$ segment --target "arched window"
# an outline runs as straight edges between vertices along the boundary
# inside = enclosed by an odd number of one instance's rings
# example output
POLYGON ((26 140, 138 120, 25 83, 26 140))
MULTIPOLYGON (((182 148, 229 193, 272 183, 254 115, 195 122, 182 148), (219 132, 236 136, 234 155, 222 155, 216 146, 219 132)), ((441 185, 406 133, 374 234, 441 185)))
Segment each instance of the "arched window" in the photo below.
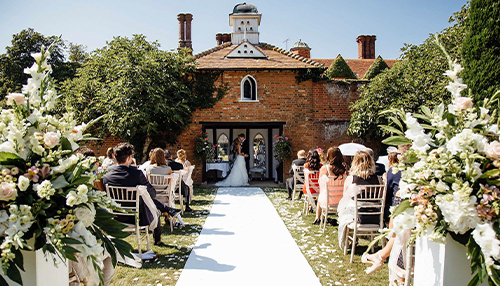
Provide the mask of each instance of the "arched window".
POLYGON ((244 101, 257 101, 257 84, 255 80, 252 76, 248 75, 246 76, 245 76, 241 82, 241 100, 244 101))
POLYGON ((228 138, 225 133, 223 133, 218 137, 217 144, 218 145, 217 152, 218 152, 217 156, 219 159, 220 157, 222 161, 228 161, 229 159, 230 150, 229 149, 230 146, 228 138))

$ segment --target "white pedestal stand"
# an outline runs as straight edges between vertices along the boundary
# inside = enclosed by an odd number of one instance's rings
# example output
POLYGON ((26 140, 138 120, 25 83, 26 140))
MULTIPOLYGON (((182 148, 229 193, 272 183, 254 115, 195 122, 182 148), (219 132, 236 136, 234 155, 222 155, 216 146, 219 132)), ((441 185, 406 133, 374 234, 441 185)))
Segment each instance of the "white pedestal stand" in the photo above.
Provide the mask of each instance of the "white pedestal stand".
MULTIPOLYGON (((23 251, 24 267, 25 272, 20 271, 22 277, 23 285, 28 286, 68 286, 69 282, 68 261, 63 262, 55 255, 56 263, 55 265, 51 254, 46 256, 41 249, 35 252, 31 251, 23 251)), ((7 281, 9 285, 20 285, 12 281, 2 274, 2 275, 7 281)))
MULTIPOLYGON (((448 286, 467 285, 472 277, 470 266, 470 262, 467 258, 466 247, 453 240, 449 235, 446 244, 442 244, 429 241, 426 236, 418 238, 416 241, 414 279, 414 286, 427 286, 431 285, 438 286, 448 286)), ((486 281, 481 285, 488 285, 486 281)))

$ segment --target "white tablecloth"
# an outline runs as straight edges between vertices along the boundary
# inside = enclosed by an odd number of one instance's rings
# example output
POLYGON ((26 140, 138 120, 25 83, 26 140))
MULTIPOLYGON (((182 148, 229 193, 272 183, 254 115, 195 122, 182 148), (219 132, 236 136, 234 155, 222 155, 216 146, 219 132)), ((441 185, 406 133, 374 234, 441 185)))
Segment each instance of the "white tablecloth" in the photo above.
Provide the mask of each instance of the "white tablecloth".
POLYGON ((229 162, 215 162, 213 163, 206 163, 206 171, 213 170, 218 170, 222 171, 222 177, 225 178, 230 169, 230 167, 229 162))

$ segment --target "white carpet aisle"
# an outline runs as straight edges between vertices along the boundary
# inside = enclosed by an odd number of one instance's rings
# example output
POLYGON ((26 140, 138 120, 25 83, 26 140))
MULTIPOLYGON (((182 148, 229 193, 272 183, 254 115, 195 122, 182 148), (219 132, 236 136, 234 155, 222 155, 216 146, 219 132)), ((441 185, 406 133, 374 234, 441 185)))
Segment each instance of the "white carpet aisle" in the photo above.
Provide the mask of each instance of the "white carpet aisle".
POLYGON ((268 198, 260 188, 224 188, 218 190, 212 210, 205 223, 204 227, 179 279, 176 286, 187 286, 200 285, 209 286, 238 285, 271 286, 284 285, 290 286, 295 285, 307 286, 320 285, 319 280, 304 257, 268 198))

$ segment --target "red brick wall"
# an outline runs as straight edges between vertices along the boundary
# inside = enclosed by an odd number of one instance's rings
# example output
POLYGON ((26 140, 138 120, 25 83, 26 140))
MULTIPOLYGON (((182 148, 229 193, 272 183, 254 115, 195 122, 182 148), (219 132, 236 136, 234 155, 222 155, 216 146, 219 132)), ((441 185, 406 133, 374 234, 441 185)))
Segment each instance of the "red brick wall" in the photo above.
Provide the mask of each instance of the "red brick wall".
MULTIPOLYGON (((320 147, 324 149, 332 146, 351 141, 345 133, 350 115, 349 104, 358 98, 360 85, 356 83, 352 84, 329 82, 322 82, 314 83, 310 80, 299 84, 296 83, 296 75, 295 71, 269 70, 263 71, 225 71, 221 80, 230 87, 228 93, 210 109, 197 110, 193 113, 192 122, 189 126, 178 138, 179 143, 174 146, 167 146, 173 153, 180 148, 185 149, 189 160, 198 167, 193 172, 194 183, 200 183, 202 176, 201 162, 195 161, 194 156, 195 137, 199 135, 202 128, 200 121, 211 122, 269 122, 278 121, 287 122, 282 129, 291 140, 294 154, 299 150, 320 147), (240 102, 240 82, 246 75, 251 75, 257 81, 257 92, 258 102, 240 102)), ((121 141, 114 138, 104 141, 103 147, 97 150, 97 154, 104 154, 108 146, 113 146, 121 141)), ((291 161, 284 164, 285 173, 290 167, 291 161)))

